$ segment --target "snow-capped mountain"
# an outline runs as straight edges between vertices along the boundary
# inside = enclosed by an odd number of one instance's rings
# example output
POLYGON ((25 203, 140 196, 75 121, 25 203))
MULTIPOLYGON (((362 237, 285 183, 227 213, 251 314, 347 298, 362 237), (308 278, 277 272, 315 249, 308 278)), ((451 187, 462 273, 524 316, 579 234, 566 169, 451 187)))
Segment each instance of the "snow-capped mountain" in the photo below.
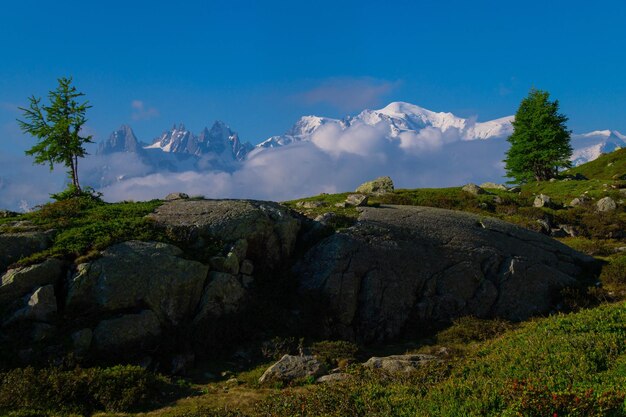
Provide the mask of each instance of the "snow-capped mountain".
POLYGON ((140 143, 130 126, 125 124, 111 134, 107 140, 101 142, 98 147, 96 154, 104 155, 119 152, 124 152, 141 153, 145 144, 140 143))
POLYGON ((614 150, 626 147, 626 136, 615 130, 603 130, 601 131, 595 131, 584 134, 574 134, 571 141, 574 151, 571 160, 575 166, 594 160, 604 153, 612 152, 614 150))
POLYGON ((177 127, 174 125, 171 130, 163 132, 161 136, 156 138, 151 145, 145 147, 145 149, 159 149, 164 152, 168 152, 190 154, 201 157, 207 155, 227 160, 242 160, 253 146, 247 143, 242 144, 237 133, 232 131, 226 124, 217 120, 209 130, 206 126, 198 136, 187 130, 182 124, 177 127))
POLYGON ((511 134, 513 129, 511 123, 513 116, 505 117, 485 122, 477 122, 471 119, 460 118, 451 113, 441 112, 436 112, 405 102, 393 102, 380 110, 364 110, 356 116, 343 119, 336 119, 313 116, 304 116, 284 135, 274 136, 260 143, 256 148, 270 148, 288 145, 295 142, 310 140, 313 134, 321 127, 330 124, 334 124, 342 130, 361 124, 372 126, 383 126, 389 139, 397 138, 404 132, 411 132, 415 133, 427 127, 435 128, 443 132, 453 131, 462 140, 488 139, 496 137, 505 137, 511 134))

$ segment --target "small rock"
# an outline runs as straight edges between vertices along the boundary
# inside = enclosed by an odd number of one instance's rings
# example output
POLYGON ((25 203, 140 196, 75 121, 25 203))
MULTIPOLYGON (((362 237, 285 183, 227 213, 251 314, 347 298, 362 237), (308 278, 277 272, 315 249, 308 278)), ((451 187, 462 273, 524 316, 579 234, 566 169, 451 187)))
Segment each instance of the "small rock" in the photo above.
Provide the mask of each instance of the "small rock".
POLYGON ((478 187, 485 189, 495 189, 502 190, 506 191, 508 188, 504 185, 491 182, 485 182, 479 185, 481 186, 478 187))
POLYGON ((557 179, 555 178, 550 178, 549 181, 551 183, 553 183, 557 181, 557 179))
POLYGON ((564 225, 559 225, 559 228, 564 231, 567 235, 571 237, 575 237, 579 234, 577 229, 575 226, 566 224, 564 225))
POLYGON ((583 199, 579 198, 573 198, 569 204, 570 207, 575 207, 579 206, 583 204, 583 199))
POLYGON ((516 186, 509 188, 508 191, 513 193, 517 193, 521 192, 521 187, 517 186, 516 186))
POLYGON ((344 202, 339 202, 341 203, 335 203, 335 205, 334 206, 338 208, 344 208, 348 205, 344 202))
POLYGON ((260 378, 259 383, 264 383, 276 381, 287 383, 296 379, 309 377, 311 376, 316 378, 325 374, 327 370, 324 364, 313 356, 309 355, 297 356, 289 355, 285 355, 277 362, 268 368, 260 378))
POLYGON ((345 202, 347 205, 356 206, 366 206, 368 201, 368 196, 361 194, 349 194, 346 198, 345 202))
POLYGON ((252 275, 254 268, 252 261, 246 259, 242 261, 240 268, 240 272, 245 275, 252 275))
POLYGON ((494 196, 493 199, 493 203, 496 204, 502 204, 503 201, 501 197, 499 196, 494 196))
POLYGON ((533 204, 534 207, 551 207, 552 205, 552 201, 550 197, 544 194, 539 194, 539 195, 535 197, 533 204))
POLYGON ((296 204, 297 207, 299 207, 307 209, 312 209, 322 207, 328 205, 324 202, 320 201, 301 201, 296 204))
POLYGON ((433 360, 437 359, 436 356, 423 354, 415 354, 411 355, 395 355, 384 357, 373 357, 363 364, 363 366, 378 369, 382 369, 389 372, 409 372, 417 369, 422 365, 433 360))
POLYGON ((382 195, 388 193, 394 192, 394 185, 392 179, 388 176, 384 176, 376 178, 372 181, 366 182, 360 185, 355 191, 358 193, 376 195, 382 195))
POLYGON ((473 183, 469 183, 462 187, 462 191, 466 192, 470 194, 475 195, 483 194, 486 192, 482 188, 473 183))
POLYGON ((596 203, 597 212, 605 212, 614 211, 617 207, 617 205, 615 201, 610 197, 605 197, 601 199, 596 203))
POLYGON ((314 220, 321 223, 325 225, 334 218, 336 217, 336 214, 333 212, 328 212, 321 215, 317 216, 314 220))
POLYGON ((543 219, 539 219, 535 221, 541 226, 541 232, 545 234, 550 234, 551 230, 551 226, 549 222, 543 219))
POLYGON ((172 201, 176 200, 189 199, 189 195, 185 194, 187 193, 175 192, 177 193, 171 193, 167 195, 164 199, 166 201, 172 201))
POLYGON ((351 375, 344 373, 333 373, 328 375, 324 375, 320 377, 315 381, 318 383, 327 383, 329 384, 344 381, 351 378, 351 375))

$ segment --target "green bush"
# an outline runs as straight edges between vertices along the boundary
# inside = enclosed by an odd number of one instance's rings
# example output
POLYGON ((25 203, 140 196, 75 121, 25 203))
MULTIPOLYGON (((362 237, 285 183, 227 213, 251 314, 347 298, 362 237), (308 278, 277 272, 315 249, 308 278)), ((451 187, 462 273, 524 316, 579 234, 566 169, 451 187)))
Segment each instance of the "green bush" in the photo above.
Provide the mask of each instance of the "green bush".
POLYGON ((321 362, 334 369, 340 365, 344 366, 355 361, 359 349, 354 343, 343 341, 321 341, 313 344, 310 349, 312 354, 316 356, 321 362))
POLYGON ((465 344, 470 342, 485 341, 496 337, 510 330, 515 326, 511 323, 500 319, 486 320, 468 316, 454 320, 452 326, 442 331, 437 334, 437 343, 444 345, 465 344))
POLYGON ((167 378, 149 372, 137 366, 116 366, 111 368, 76 368, 69 370, 54 367, 37 370, 31 367, 15 369, 0 375, 0 412, 16 412, 22 410, 42 414, 75 413, 88 414, 96 410, 113 411, 133 411, 149 405, 161 399, 163 391, 172 384, 167 378))

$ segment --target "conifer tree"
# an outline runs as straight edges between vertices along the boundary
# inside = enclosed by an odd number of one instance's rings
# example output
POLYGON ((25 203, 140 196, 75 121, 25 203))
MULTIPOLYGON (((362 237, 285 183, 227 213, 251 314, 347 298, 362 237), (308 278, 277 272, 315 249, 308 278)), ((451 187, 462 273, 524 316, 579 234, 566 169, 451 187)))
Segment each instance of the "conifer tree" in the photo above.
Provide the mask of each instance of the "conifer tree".
POLYGON ((506 154, 505 165, 507 177, 513 178, 513 182, 525 183, 532 180, 543 181, 556 177, 560 168, 571 168, 570 158, 572 154, 572 149, 570 143, 570 132, 564 123, 569 119, 564 115, 559 113, 559 105, 558 100, 550 101, 548 92, 532 88, 527 97, 522 100, 512 123, 514 128, 513 134, 507 139, 511 145, 506 154))
POLYGON ((48 93, 49 105, 41 104, 41 98, 29 97, 30 104, 28 108, 20 108, 26 121, 18 120, 21 130, 39 139, 38 143, 24 153, 34 156, 34 162, 40 164, 49 164, 52 171, 55 164, 64 164, 68 169, 68 175, 71 179, 70 194, 82 194, 78 174, 78 158, 82 158, 87 154, 84 145, 92 142, 92 135, 82 136, 81 129, 87 120, 85 116, 86 110, 91 107, 87 102, 79 103, 76 99, 85 95, 72 86, 72 78, 59 78, 57 89, 48 93))

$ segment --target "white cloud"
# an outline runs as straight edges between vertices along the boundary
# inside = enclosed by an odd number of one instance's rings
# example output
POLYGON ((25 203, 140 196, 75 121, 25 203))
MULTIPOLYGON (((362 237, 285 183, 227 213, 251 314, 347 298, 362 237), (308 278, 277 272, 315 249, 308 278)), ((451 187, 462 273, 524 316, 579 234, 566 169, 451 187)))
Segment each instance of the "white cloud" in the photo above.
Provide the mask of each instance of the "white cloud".
MULTIPOLYGON (((390 140, 383 125, 373 126, 357 124, 345 130, 332 125, 322 127, 313 136, 311 141, 252 152, 247 160, 236 166, 231 172, 217 171, 156 172, 136 155, 120 153, 107 156, 89 156, 81 161, 80 172, 83 184, 99 187, 107 201, 159 199, 171 192, 181 192, 213 198, 248 198, 281 201, 313 195, 354 190, 360 183, 382 175, 390 175, 398 188, 435 187, 462 185, 468 182, 501 181, 504 172, 501 161, 509 144, 503 139, 462 141, 458 131, 451 129, 443 133, 437 129, 427 128, 413 134, 406 133, 390 140)), ((18 209, 21 200, 26 200, 30 206, 47 201, 48 194, 62 190, 65 178, 62 166, 52 174, 44 167, 32 167, 28 158, 7 162, 0 157, 0 177, 4 177, 4 183, 0 183, 0 208, 18 209), (9 178, 1 172, 12 172, 9 178)))
POLYGON ((160 115, 159 111, 153 107, 148 107, 143 101, 139 100, 133 100, 131 103, 132 113, 131 115, 132 119, 137 121, 142 120, 147 120, 155 118, 160 115))

